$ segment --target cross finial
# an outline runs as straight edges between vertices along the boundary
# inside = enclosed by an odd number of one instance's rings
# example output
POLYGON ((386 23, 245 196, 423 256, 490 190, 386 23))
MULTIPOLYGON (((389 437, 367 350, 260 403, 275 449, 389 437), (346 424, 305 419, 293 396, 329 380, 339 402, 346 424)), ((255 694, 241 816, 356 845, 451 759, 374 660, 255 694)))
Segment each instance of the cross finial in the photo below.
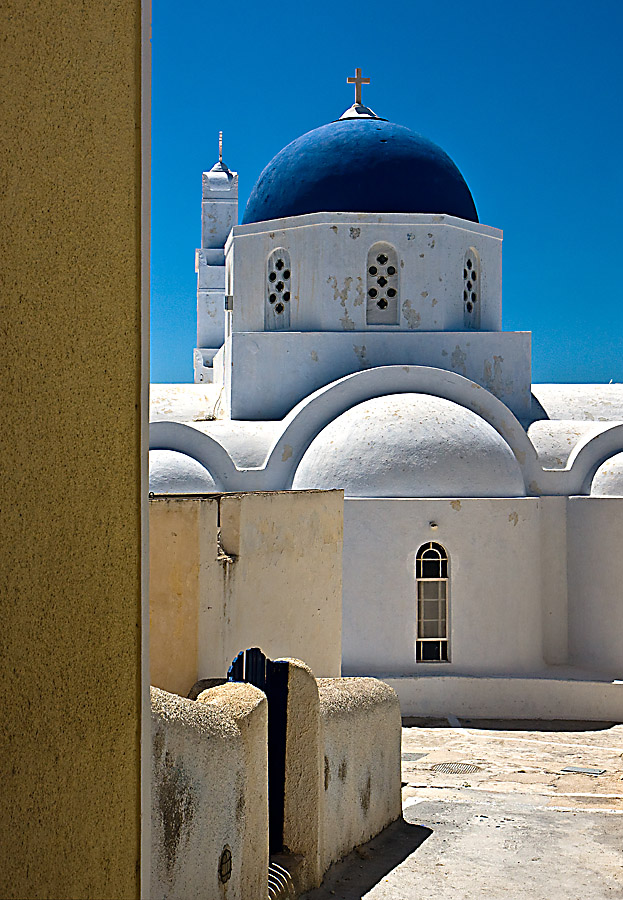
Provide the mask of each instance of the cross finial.
POLYGON ((223 132, 219 130, 219 163, 221 163, 222 165, 223 159, 223 132))
POLYGON ((356 68, 356 73, 355 77, 347 77, 347 84, 355 84, 355 102, 358 106, 362 104, 361 88, 363 84, 370 84, 370 78, 362 78, 360 68, 356 68))

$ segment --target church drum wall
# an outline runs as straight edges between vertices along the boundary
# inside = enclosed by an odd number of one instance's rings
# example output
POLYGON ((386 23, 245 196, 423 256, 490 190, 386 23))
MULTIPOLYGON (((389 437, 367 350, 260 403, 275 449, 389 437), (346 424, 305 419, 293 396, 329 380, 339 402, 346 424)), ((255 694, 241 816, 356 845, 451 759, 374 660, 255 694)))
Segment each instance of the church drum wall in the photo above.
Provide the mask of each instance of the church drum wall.
POLYGON ((541 589, 541 549, 538 498, 430 500, 423 499, 345 500, 344 547, 343 674, 451 674, 459 672, 509 674, 542 670, 543 666, 541 589), (416 612, 415 554, 422 544, 432 540, 445 546, 450 562, 449 611, 450 663, 415 664, 416 612))
POLYGON ((401 325, 375 325, 374 330, 462 331, 464 327, 463 274, 465 251, 472 245, 478 249, 481 261, 481 329, 500 332, 502 326, 501 297, 502 233, 498 229, 450 216, 422 214, 334 213, 312 214, 235 227, 226 247, 228 262, 233 268, 234 331, 259 332, 264 330, 265 263, 274 249, 283 247, 289 252, 292 268, 290 312, 292 331, 366 331, 366 278, 369 248, 379 241, 391 244, 397 250, 400 272, 399 308, 401 325))
POLYGON ((232 333, 220 355, 225 367, 226 386, 223 400, 235 420, 281 419, 298 403, 315 390, 347 375, 381 366, 396 365, 427 366, 455 372, 481 385, 503 401, 516 416, 523 418, 529 414, 531 401, 530 381, 531 338, 529 332, 398 332, 391 334, 380 332, 279 332, 232 333))

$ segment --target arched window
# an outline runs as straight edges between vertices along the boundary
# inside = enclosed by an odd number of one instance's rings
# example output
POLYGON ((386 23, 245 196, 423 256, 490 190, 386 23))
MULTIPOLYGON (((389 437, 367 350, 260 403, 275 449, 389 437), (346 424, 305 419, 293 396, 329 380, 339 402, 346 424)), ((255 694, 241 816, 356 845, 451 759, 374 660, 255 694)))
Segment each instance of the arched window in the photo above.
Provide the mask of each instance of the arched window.
POLYGON ((366 323, 374 325, 398 325, 400 320, 399 315, 399 265, 396 249, 390 244, 386 242, 376 242, 369 250, 367 260, 367 276, 366 323))
POLYGON ((416 556, 417 616, 416 662, 449 662, 448 631, 448 556, 443 546, 434 542, 428 542, 420 547, 416 556))
POLYGON ((480 329, 481 285, 480 258, 478 252, 474 247, 470 247, 464 257, 463 280, 464 324, 465 329, 480 329))
POLYGON ((280 247, 271 253, 267 261, 265 292, 265 330, 281 330, 290 328, 291 274, 290 256, 287 250, 280 247))

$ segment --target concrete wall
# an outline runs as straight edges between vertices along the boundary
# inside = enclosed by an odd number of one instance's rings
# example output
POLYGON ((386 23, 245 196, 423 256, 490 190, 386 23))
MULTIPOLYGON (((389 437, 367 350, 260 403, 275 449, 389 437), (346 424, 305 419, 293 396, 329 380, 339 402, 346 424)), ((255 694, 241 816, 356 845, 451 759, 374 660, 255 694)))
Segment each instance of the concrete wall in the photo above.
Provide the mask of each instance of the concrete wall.
MULTIPOLYGON (((228 664, 241 649, 258 644, 269 657, 303 657, 317 675, 339 675, 341 670, 341 627, 343 496, 341 491, 323 492, 274 492, 224 495, 221 500, 221 539, 223 552, 236 560, 224 565, 224 610, 229 621, 228 634, 223 643, 222 660, 228 664)), ((199 664, 208 677, 208 661, 205 657, 199 664)))
POLYGON ((541 552, 539 498, 516 498, 512 499, 410 500, 345 500, 344 551, 343 669, 346 674, 385 673, 403 674, 432 672, 506 673, 529 672, 543 667, 541 588, 541 552), (448 552, 450 563, 449 618, 451 663, 415 664, 416 612, 415 555, 421 544, 433 540, 442 544, 448 552))
POLYGON ((615 678, 623 679, 623 498, 589 497, 572 497, 567 500, 568 520, 567 526, 568 556, 569 652, 574 664, 609 673, 615 678))
POLYGON ((568 497, 541 497, 538 502, 540 525, 540 590, 543 654, 543 662, 548 665, 564 665, 568 663, 568 562, 567 521, 568 497))
POLYGON ((197 678, 222 677, 239 650, 258 645, 269 657, 304 656, 320 675, 339 675, 341 666, 342 492, 275 492, 222 495, 215 499, 154 497, 150 502, 151 568, 151 680, 159 687, 186 695, 197 678))
POLYGON ((323 788, 320 807, 321 827, 320 865, 323 873, 334 862, 381 831, 401 815, 400 755, 401 751, 401 717, 398 699, 393 689, 383 682, 370 678, 318 679, 318 687, 323 748, 323 788))
POLYGON ((139 888, 141 647, 141 10, 140 2, 75 4, 43 0, 32 5, 9 0, 3 6, 1 169, 3 173, 2 252, 2 420, 0 456, 5 467, 2 482, 2 635, 0 651, 3 692, 1 735, 3 847, 0 888, 2 897, 137 897, 139 888))
POLYGON ((151 900, 185 900, 190 897, 200 900, 266 900, 268 889, 267 702, 264 694, 252 685, 231 683, 204 692, 195 702, 152 688, 152 742, 153 746, 152 803, 152 865, 151 900), (219 863, 226 847, 231 855, 231 876, 226 882, 219 878, 219 863))

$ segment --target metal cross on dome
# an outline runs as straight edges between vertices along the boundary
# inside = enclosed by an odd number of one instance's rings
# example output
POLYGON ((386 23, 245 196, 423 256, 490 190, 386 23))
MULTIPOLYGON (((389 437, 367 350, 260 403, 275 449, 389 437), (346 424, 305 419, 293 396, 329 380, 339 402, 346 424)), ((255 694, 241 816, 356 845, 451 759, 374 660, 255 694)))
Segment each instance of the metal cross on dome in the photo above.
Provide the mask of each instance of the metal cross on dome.
POLYGON ((355 84, 355 103, 358 105, 362 105, 361 89, 363 84, 370 84, 370 78, 362 78, 360 68, 356 68, 356 73, 355 77, 347 77, 347 84, 355 84))

